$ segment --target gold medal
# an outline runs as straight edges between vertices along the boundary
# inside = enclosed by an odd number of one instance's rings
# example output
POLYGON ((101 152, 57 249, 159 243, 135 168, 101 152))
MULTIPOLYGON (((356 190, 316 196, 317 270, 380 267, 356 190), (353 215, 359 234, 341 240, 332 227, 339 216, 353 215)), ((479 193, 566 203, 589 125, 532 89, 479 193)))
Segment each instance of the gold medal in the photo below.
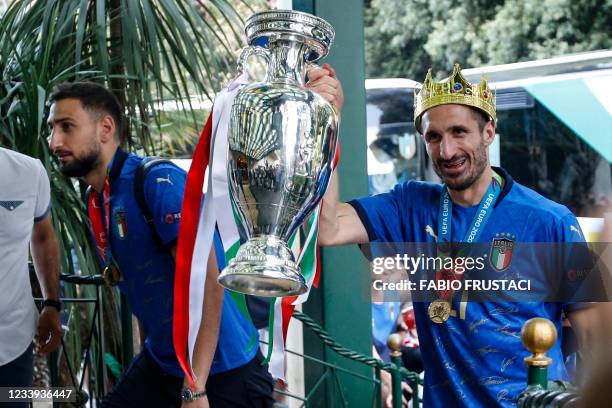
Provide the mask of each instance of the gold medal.
POLYGON ((451 308, 449 302, 445 300, 441 299, 437 299, 430 304, 428 308, 428 314, 432 322, 439 324, 441 324, 448 320, 450 313, 451 308))
POLYGON ((122 278, 121 274, 118 268, 115 264, 111 264, 105 268, 103 272, 103 276, 106 283, 110 286, 116 286, 122 279, 122 278))

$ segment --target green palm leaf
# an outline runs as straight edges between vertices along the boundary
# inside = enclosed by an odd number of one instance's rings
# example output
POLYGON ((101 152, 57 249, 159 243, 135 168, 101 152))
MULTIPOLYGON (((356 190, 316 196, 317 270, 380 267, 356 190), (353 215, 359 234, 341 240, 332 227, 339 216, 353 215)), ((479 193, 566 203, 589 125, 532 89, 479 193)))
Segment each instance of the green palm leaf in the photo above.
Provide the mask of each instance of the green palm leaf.
MULTIPOLYGON (((86 210, 82 200, 83 187, 80 182, 65 178, 58 170, 58 162, 49 150, 46 120, 48 113, 47 99, 53 88, 63 81, 88 80, 100 82, 110 87, 125 107, 127 125, 121 141, 127 149, 159 154, 169 153, 186 154, 201 127, 206 112, 192 104, 192 99, 209 99, 233 73, 234 53, 241 45, 243 16, 252 13, 253 2, 214 0, 13 0, 0 18, 0 145, 40 159, 48 172, 52 188, 52 214, 62 253, 62 271, 68 273, 80 272, 87 274, 99 273, 98 261, 90 240, 86 210), (170 101, 185 111, 162 112, 162 106, 170 101)), ((75 366, 80 357, 80 313, 72 309, 70 313, 68 346, 75 366)), ((110 317, 116 315, 116 293, 104 289, 104 307, 110 317)), ((71 296, 95 296, 93 288, 78 290, 70 285, 65 292, 71 296)), ((121 339, 115 318, 108 326, 114 338, 121 339)), ((259 0, 254 8, 263 9, 266 2, 259 0)), ((92 308, 84 316, 91 320, 92 308)), ((118 355, 116 348, 108 352, 118 355)))

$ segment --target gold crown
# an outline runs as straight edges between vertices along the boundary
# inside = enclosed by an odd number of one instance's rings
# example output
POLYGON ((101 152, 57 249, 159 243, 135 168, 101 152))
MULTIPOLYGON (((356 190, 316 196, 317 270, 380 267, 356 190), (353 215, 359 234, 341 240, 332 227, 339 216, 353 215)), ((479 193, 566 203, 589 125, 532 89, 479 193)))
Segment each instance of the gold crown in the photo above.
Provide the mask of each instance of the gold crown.
POLYGON ((495 122, 496 120, 496 109, 495 96, 491 91, 488 86, 486 74, 483 74, 482 81, 477 84, 473 84, 467 81, 461 73, 461 69, 459 64, 455 64, 453 71, 448 80, 438 83, 433 81, 431 73, 431 69, 429 69, 420 91, 415 93, 414 108, 415 127, 421 133, 421 117, 428 110, 439 105, 452 104, 460 104, 470 106, 481 110, 495 122))

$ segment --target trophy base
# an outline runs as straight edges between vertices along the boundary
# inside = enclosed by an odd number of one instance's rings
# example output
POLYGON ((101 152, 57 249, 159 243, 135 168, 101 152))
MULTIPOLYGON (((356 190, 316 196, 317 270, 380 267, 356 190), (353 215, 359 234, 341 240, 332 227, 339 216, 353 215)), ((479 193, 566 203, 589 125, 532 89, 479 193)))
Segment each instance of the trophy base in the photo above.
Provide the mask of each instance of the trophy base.
POLYGON ((267 297, 280 297, 298 295, 306 292, 307 286, 298 266, 294 263, 294 258, 286 243, 274 236, 266 235, 251 238, 239 248, 236 256, 220 274, 218 281, 221 285, 231 290, 251 295, 267 297))

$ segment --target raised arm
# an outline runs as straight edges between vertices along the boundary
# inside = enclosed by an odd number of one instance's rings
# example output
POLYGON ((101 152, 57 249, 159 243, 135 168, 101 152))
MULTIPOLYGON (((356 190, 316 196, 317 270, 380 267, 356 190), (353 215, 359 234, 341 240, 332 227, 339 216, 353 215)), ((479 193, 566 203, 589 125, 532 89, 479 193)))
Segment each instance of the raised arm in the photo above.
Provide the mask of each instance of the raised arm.
POLYGON ((328 246, 363 243, 368 243, 368 235, 366 230, 355 210, 350 204, 339 202, 339 177, 334 171, 327 191, 323 198, 323 202, 319 224, 318 241, 321 246, 328 246))

